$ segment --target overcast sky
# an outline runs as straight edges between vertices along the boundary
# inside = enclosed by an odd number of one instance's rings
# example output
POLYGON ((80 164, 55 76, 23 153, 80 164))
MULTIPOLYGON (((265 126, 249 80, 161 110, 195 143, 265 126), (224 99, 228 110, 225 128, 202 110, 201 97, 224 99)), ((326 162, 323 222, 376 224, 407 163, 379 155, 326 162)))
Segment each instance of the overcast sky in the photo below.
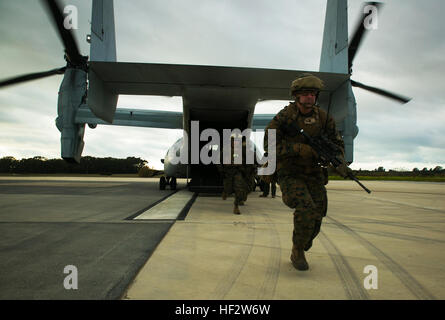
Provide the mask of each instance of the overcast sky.
MULTIPOLYGON (((388 169, 445 166, 445 48, 444 23, 445 2, 441 0, 416 1, 410 0, 389 0, 378 14, 378 28, 367 35, 355 59, 352 79, 413 98, 408 104, 403 105, 383 97, 355 88, 359 133, 354 142, 355 147, 353 168, 373 169, 382 166, 388 169)), ((114 0, 118 61, 233 66, 318 71, 326 6, 326 0, 258 0, 254 2, 249 0, 212 1, 208 0, 169 1, 114 0)), ((57 93, 63 76, 55 76, 0 90, 0 157, 13 156, 18 159, 36 156, 60 158, 60 134, 55 125, 57 114, 57 93)), ((31 0, 0 0, 0 79, 26 73, 44 71, 65 65, 62 45, 39 1, 31 0)), ((161 160, 169 147, 182 135, 181 130, 110 126, 100 125, 95 129, 86 128, 84 156, 124 158, 132 155, 148 160, 150 166, 162 168, 161 160)), ((182 111, 182 98, 175 97, 119 96, 118 107, 178 111, 182 111)), ((89 45, 85 40, 90 30, 91 0, 63 1, 78 8, 78 29, 74 31, 82 54, 89 55, 89 45)), ((362 7, 360 1, 349 1, 349 33, 355 28, 362 7)), ((256 113, 276 113, 287 103, 282 101, 257 103, 256 113)))

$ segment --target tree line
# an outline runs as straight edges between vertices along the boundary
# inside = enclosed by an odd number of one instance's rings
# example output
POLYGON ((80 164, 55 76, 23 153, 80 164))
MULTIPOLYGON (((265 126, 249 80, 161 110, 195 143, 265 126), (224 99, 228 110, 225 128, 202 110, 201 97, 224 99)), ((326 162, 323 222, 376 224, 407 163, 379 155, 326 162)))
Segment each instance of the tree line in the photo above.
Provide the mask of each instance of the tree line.
POLYGON ((132 157, 128 157, 125 159, 120 159, 108 157, 104 158, 99 158, 88 156, 82 157, 80 163, 69 163, 61 159, 49 159, 39 156, 18 160, 10 156, 0 158, 0 173, 15 173, 20 174, 31 173, 50 174, 65 173, 88 174, 126 174, 139 173, 143 167, 145 172, 150 170, 157 171, 147 167, 148 161, 140 158, 132 157))
MULTIPOLYGON (((70 173, 81 174, 138 174, 143 177, 149 177, 163 172, 161 171, 148 167, 148 161, 140 158, 132 157, 128 157, 125 159, 121 159, 109 157, 103 158, 99 158, 88 156, 82 157, 79 164, 68 163, 62 159, 49 159, 39 156, 18 160, 10 156, 0 158, 0 173, 8 173, 25 174, 29 173, 50 174, 70 173)), ((383 167, 379 167, 373 170, 353 170, 355 175, 366 176, 445 176, 445 170, 441 165, 434 168, 426 168, 421 169, 415 168, 411 171, 395 170, 388 170, 383 167)), ((335 171, 329 170, 330 175, 336 175, 335 171)))
POLYGON ((417 168, 413 168, 411 171, 407 170, 396 170, 390 169, 388 170, 383 167, 379 167, 373 170, 363 170, 361 169, 357 170, 353 170, 355 175, 366 176, 384 177, 387 176, 407 176, 416 177, 439 176, 445 176, 445 169, 441 166, 437 166, 433 168, 427 168, 425 167, 421 169, 417 168))

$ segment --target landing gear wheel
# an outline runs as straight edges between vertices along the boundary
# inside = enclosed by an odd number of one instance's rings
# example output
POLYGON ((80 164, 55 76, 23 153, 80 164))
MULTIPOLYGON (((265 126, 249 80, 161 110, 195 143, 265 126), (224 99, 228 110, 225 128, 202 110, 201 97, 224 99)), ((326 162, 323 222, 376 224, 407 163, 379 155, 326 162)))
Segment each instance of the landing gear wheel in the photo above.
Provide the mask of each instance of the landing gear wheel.
POLYGON ((171 190, 176 190, 177 184, 176 178, 174 177, 173 176, 170 180, 170 186, 171 190))
POLYGON ((160 190, 165 190, 167 182, 166 184, 166 178, 162 176, 160 179, 160 181, 159 186, 160 190))

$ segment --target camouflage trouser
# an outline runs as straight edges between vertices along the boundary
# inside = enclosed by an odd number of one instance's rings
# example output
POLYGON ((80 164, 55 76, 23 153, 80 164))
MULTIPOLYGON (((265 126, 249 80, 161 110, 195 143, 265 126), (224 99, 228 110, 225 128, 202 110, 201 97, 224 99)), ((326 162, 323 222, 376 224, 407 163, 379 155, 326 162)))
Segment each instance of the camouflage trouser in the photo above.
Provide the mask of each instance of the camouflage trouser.
POLYGON ((274 196, 276 195, 276 183, 272 182, 274 183, 264 183, 263 188, 263 195, 268 197, 269 191, 271 191, 271 195, 274 196))
POLYGON ((233 177, 231 176, 225 176, 223 179, 223 183, 224 193, 228 196, 232 193, 233 193, 232 183, 233 177))
POLYGON ((279 175, 278 180, 282 193, 282 199, 285 204, 291 208, 295 209, 294 214, 294 226, 292 242, 298 247, 302 247, 308 250, 312 244, 312 240, 317 236, 320 230, 322 219, 326 214, 327 208, 327 195, 323 180, 313 178, 301 175, 279 175))
POLYGON ((276 184, 277 180, 276 175, 273 175, 272 179, 269 181, 271 181, 270 184, 268 180, 266 183, 265 181, 263 187, 264 185, 263 195, 267 196, 269 193, 269 191, 271 191, 271 195, 274 196, 276 195, 276 184))
POLYGON ((223 178, 224 192, 228 195, 234 193, 235 197, 234 204, 237 205, 241 202, 247 201, 247 196, 249 192, 249 186, 247 182, 241 172, 235 169, 230 170, 226 170, 225 173, 224 180, 223 178))
POLYGON ((237 205, 241 202, 243 202, 247 200, 247 196, 249 192, 249 186, 242 174, 238 172, 233 177, 233 188, 235 195, 235 199, 234 204, 237 205))

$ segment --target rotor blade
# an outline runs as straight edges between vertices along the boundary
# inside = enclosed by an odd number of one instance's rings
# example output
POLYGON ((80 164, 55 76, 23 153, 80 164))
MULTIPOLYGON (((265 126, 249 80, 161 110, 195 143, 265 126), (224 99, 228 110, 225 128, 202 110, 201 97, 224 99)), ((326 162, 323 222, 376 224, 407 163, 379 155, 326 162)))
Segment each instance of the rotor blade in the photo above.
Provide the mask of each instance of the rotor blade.
MULTIPOLYGON (((365 26, 365 20, 369 14, 373 13, 371 12, 370 12, 363 16, 363 17, 356 28, 351 41, 350 42, 348 49, 348 69, 351 70, 352 64, 359 47, 362 41, 362 39, 366 29, 365 26)), ((378 2, 366 2, 363 7, 362 12, 364 12, 364 10, 367 5, 371 5, 376 7, 378 9, 380 8, 382 4, 378 2)))
POLYGON ((393 99, 401 103, 406 103, 410 101, 412 99, 396 94, 392 93, 388 91, 381 89, 365 85, 361 83, 351 80, 351 85, 355 87, 358 87, 365 90, 393 99))
POLYGON ((53 69, 48 71, 42 72, 33 73, 20 76, 12 78, 6 80, 0 81, 0 88, 3 87, 28 81, 42 78, 58 74, 63 74, 65 71, 66 67, 62 67, 62 68, 53 69))
POLYGON ((64 45, 66 54, 69 61, 75 65, 80 65, 82 61, 82 57, 79 51, 78 46, 73 36, 72 32, 64 27, 64 17, 57 1, 53 0, 42 0, 46 7, 49 15, 51 16, 52 20, 64 45))

